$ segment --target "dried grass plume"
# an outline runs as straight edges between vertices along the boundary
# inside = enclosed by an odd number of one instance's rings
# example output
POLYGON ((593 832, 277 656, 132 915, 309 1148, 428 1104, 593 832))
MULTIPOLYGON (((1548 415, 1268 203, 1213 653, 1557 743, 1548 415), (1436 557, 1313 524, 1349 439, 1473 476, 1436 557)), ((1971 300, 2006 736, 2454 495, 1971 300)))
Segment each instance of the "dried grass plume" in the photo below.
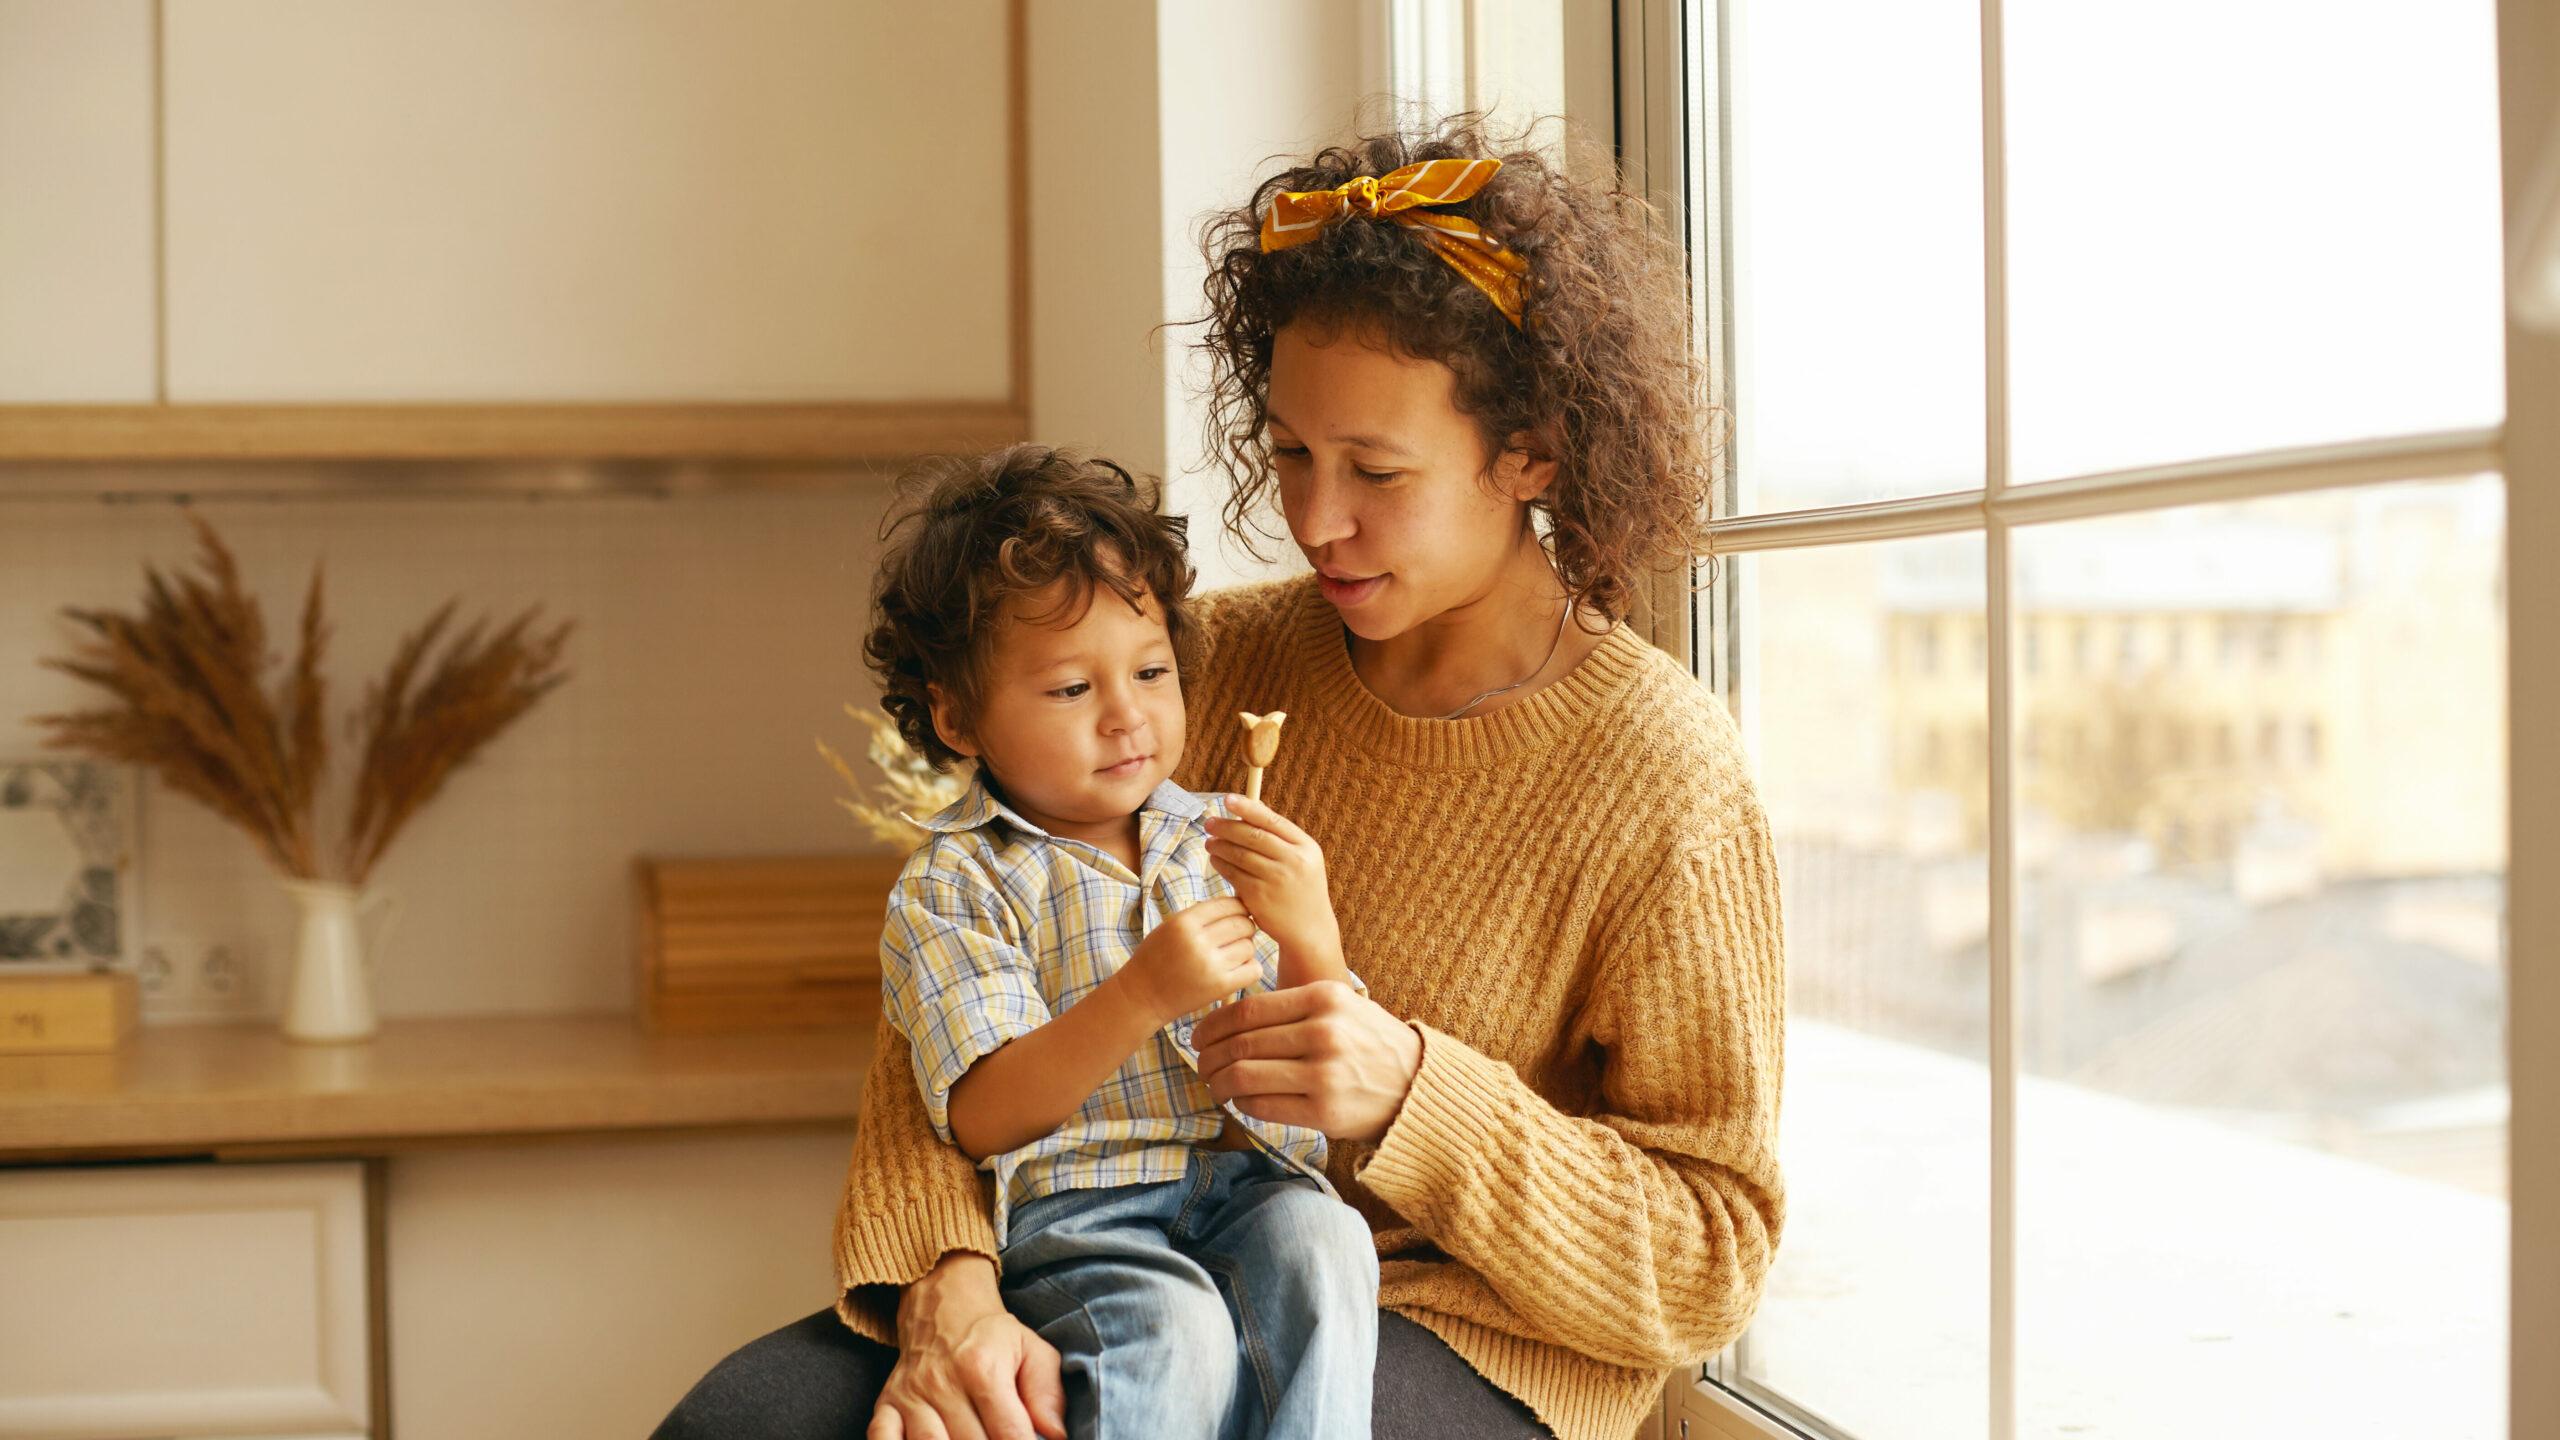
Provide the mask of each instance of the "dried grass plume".
MULTIPOLYGON (((242 587, 236 559, 207 521, 190 514, 199 545, 195 573, 168 575, 149 565, 140 614, 66 607, 65 616, 90 634, 71 654, 41 663, 108 691, 112 704, 35 718, 49 745, 147 769, 244 831, 279 872, 293 878, 326 879, 313 810, 329 758, 321 664, 330 630, 324 618, 322 572, 316 565, 306 594, 293 659, 271 694, 263 607, 242 587)), ((535 609, 494 630, 477 621, 436 652, 459 602, 450 602, 402 642, 385 677, 371 685, 351 726, 364 747, 354 803, 338 849, 342 878, 360 887, 397 833, 453 771, 567 677, 558 667, 570 624, 539 629, 535 609)))
POLYGON ((967 775, 940 772, 907 744, 896 723, 880 713, 846 704, 845 711, 871 731, 866 757, 881 777, 881 783, 867 788, 847 762, 821 738, 815 746, 849 788, 860 796, 867 791, 890 803, 884 807, 865 799, 836 798, 879 842, 910 852, 923 844, 928 834, 910 816, 930 817, 957 801, 968 789, 967 775))
POLYGON ((442 787, 451 774, 568 677, 558 666, 572 622, 541 629, 539 606, 492 630, 486 618, 473 622, 438 649, 458 607, 456 599, 439 608, 419 629, 404 637, 383 677, 367 687, 362 707, 351 719, 351 731, 363 741, 363 758, 344 840, 349 878, 360 886, 398 832, 442 787))

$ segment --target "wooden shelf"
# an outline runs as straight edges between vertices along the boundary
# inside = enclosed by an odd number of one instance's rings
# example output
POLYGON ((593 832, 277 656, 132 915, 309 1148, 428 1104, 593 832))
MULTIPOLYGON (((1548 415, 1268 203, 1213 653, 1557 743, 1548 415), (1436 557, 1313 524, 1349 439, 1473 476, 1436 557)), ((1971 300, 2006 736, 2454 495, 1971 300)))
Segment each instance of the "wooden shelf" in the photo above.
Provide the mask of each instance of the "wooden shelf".
POLYGON ((149 1027, 125 1050, 108 1054, 0 1057, 0 1163, 199 1153, 224 1157, 374 1154, 429 1144, 746 1127, 851 1126, 874 1045, 874 1018, 850 1030, 651 1036, 619 1015, 392 1021, 368 1043, 321 1046, 288 1043, 272 1024, 149 1027))
MULTIPOLYGON (((687 461, 816 464, 894 461, 925 454, 985 450, 1027 438, 1028 416, 1010 401, 804 404, 138 405, 0 406, 0 463, 354 461, 687 461)), ((0 474, 0 492, 16 483, 0 474)))

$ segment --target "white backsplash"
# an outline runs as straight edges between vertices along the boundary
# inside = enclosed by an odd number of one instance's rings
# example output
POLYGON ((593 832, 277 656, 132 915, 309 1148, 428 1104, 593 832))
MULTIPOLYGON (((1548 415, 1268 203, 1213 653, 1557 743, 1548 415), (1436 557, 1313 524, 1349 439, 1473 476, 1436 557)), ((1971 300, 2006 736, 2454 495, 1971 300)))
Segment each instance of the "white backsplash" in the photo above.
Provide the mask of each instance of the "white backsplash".
MULTIPOLYGON (((395 842, 374 880, 402 895, 404 913, 375 967, 376 1001, 386 1016, 617 1010, 631 1005, 633 857, 643 854, 747 855, 866 849, 866 841, 831 799, 836 784, 810 743, 816 734, 857 753, 862 738, 840 705, 875 703, 858 651, 886 486, 826 495, 727 494, 666 499, 331 499, 211 502, 202 507, 238 555, 280 653, 289 647, 311 564, 326 563, 333 762, 322 832, 333 840, 355 756, 342 722, 403 632, 457 593, 466 614, 511 614, 532 602, 579 623, 566 654, 572 678, 460 772, 395 842)), ((140 924, 129 954, 158 947, 171 971, 145 1012, 159 1020, 277 1011, 294 913, 250 844, 200 806, 146 781, 140 805, 140 924), (219 946, 237 971, 226 989, 204 964, 219 946)), ((96 691, 36 663, 79 638, 61 607, 132 608, 146 560, 174 569, 193 556, 192 531, 174 505, 0 502, 0 754, 38 753, 40 733, 26 717, 88 704, 96 691)))

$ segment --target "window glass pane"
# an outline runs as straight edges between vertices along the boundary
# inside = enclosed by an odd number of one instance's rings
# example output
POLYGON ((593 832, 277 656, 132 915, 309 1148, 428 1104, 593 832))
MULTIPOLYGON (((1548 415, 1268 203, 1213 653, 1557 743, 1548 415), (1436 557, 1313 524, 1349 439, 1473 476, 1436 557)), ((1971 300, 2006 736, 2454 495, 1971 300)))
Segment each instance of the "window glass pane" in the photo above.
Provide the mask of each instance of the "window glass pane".
POLYGON ((2506 1234, 2502 960, 2505 754, 2500 482, 2490 479, 2367 489, 2034 528, 2018 535, 2022 1066, 2019 1101, 2021 1435, 2062 1440, 2299 1435, 2341 1440, 2504 1436, 2506 1234))
POLYGON ((2005 33, 2014 476, 2022 481, 2291 446, 2496 423, 2502 413, 2501 248, 2493 0, 2157 0, 2141 5, 2091 5, 2079 0, 2008 0, 2005 33))
POLYGON ((1742 510, 1773 510, 1970 489, 1981 484, 1984 434, 1979 27, 1974 0, 1728 0, 1735 419, 1733 453, 1742 510))
POLYGON ((1782 1150, 1790 1217, 1763 1306, 1739 1351, 1742 1389, 1858 1435, 1914 1440, 1980 1440, 1986 1419, 1989 1089, 1986 1062, 1986 673, 1982 538, 1971 535, 1741 556, 1733 566, 1756 651, 1742 667, 1752 680, 1739 706, 1757 761, 1781 867, 1790 972, 1782 1150))

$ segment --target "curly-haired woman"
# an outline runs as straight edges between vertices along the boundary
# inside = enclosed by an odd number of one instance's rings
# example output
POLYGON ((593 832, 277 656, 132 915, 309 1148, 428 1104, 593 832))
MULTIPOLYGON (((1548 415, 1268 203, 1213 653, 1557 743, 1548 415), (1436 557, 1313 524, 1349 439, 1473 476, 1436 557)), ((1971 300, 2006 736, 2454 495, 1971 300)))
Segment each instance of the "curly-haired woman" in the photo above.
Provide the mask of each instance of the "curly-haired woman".
MULTIPOLYGON (((1185 684, 1199 742, 1177 779, 1199 789, 1240 773, 1236 711, 1291 716, 1267 797, 1324 847, 1346 953, 1369 995, 1325 985, 1247 997, 1197 1028, 1204 1083, 1250 1116, 1324 1131, 1332 1180, 1370 1222, 1381 1268, 1375 1435, 1625 1440, 1672 1368, 1720 1349, 1748 1322, 1779 1238, 1784 1208, 1776 1151, 1784 992, 1775 861, 1734 729, 1714 697, 1622 623, 1647 578, 1684 565, 1703 539, 1711 417, 1690 346, 1681 265, 1641 202, 1458 120, 1427 135, 1373 136, 1278 172, 1208 230, 1212 431, 1234 481, 1227 520, 1241 534, 1272 498, 1313 575, 1204 597, 1208 660, 1185 684)), ((903 1039, 883 1031, 838 1224, 839 1305, 740 1349, 676 1407, 661 1436, 1010 1437, 1064 1434, 1056 1353, 1001 1308, 977 1170, 921 1114, 903 1039)), ((1250 865, 1248 828, 1220 824, 1212 853, 1250 865)))

